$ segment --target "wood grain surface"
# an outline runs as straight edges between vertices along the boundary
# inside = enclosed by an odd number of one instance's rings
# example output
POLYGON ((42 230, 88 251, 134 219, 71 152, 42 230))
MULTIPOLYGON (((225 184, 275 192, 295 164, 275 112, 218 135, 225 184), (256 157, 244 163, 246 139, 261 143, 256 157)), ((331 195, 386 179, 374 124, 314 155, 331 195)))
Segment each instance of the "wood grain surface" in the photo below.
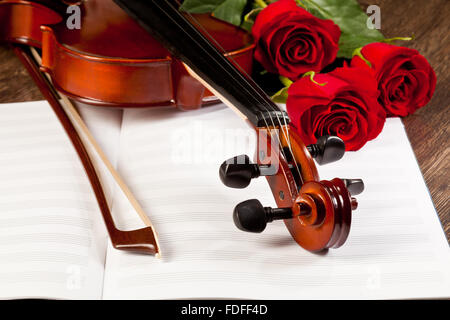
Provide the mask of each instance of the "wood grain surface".
MULTIPOLYGON (((430 103, 413 114, 403 119, 409 138, 447 237, 450 243, 450 213, 449 202, 450 192, 448 184, 450 177, 450 161, 449 130, 450 114, 447 110, 450 99, 450 76, 448 67, 450 54, 450 1, 446 0, 359 0, 361 7, 365 9, 369 5, 375 4, 381 8, 381 31, 386 37, 407 36, 414 35, 416 40, 409 42, 402 42, 401 45, 417 49, 428 59, 435 71, 438 79, 436 91, 430 103)), ((42 96, 22 65, 10 49, 4 46, 0 46, 0 103, 41 100, 42 96)))

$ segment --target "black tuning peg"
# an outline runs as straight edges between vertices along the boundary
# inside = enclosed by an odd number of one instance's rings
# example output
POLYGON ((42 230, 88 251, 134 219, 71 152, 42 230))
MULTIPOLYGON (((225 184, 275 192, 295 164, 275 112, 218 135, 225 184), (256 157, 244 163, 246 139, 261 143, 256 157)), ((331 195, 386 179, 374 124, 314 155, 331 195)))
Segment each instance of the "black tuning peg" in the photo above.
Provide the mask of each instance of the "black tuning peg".
POLYGON ((336 136, 325 135, 320 137, 315 144, 306 146, 307 148, 313 158, 321 165, 329 163, 340 160, 343 156, 345 152, 345 145, 342 139, 336 136))
POLYGON ((247 155, 241 155, 232 158, 222 163, 220 167, 219 173, 221 181, 228 187, 237 188, 243 188, 247 187, 250 183, 251 179, 261 176, 269 175, 274 174, 272 168, 268 166, 261 166, 257 164, 252 163, 247 155))
POLYGON ((263 231, 266 227, 267 223, 271 222, 275 220, 286 219, 292 218, 292 208, 277 208, 263 207, 259 200, 251 199, 240 203, 236 206, 233 212, 233 218, 234 222, 238 229, 245 231, 259 233, 263 231))
POLYGON ((362 179, 342 179, 348 190, 351 195, 354 196, 360 194, 364 191, 364 183, 362 179))
MULTIPOLYGON (((267 224, 275 220, 289 219, 293 218, 293 213, 292 208, 279 208, 263 207, 259 201, 255 199, 251 199, 240 203, 236 206, 233 212, 233 219, 237 228, 243 231, 258 233, 262 232, 265 229, 267 224)), ((300 209, 299 215, 305 215, 310 214, 311 210, 310 206, 302 206, 300 209)))

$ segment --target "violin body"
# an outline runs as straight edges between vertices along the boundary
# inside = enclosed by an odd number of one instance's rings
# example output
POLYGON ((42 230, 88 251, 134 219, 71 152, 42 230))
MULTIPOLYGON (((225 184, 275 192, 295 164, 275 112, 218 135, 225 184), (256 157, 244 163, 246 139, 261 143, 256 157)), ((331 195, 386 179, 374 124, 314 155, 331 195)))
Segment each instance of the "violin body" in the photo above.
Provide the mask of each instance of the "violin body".
MULTIPOLYGON (((69 29, 67 22, 69 1, 51 0, 30 0, 26 1, 0 0, 0 40, 25 44, 42 49, 42 61, 41 70, 51 75, 53 84, 57 90, 74 100, 92 105, 125 108, 173 105, 185 110, 200 108, 203 104, 218 102, 217 98, 196 80, 189 75, 184 66, 138 24, 113 2, 108 0, 93 0, 77 3, 80 11, 80 28, 69 29)), ((196 15, 196 20, 200 21, 202 28, 217 41, 224 50, 223 54, 234 60, 246 73, 251 73, 253 45, 251 36, 242 30, 206 15, 196 15)))

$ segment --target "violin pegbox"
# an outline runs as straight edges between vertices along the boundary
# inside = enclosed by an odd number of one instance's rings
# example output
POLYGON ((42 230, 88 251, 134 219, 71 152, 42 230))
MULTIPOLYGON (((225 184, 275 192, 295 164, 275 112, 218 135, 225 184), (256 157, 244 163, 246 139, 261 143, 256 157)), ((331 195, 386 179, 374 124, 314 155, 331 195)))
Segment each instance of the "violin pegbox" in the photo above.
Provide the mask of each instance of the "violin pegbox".
POLYGON ((319 138, 315 144, 307 146, 307 148, 310 154, 316 161, 320 165, 331 163, 340 160, 344 156, 345 150, 345 145, 343 140, 336 136, 332 136, 326 135, 319 138))
POLYGON ((266 229, 267 224, 275 220, 283 220, 291 235, 298 244, 307 250, 316 252, 329 248, 337 248, 344 244, 348 236, 350 229, 352 213, 357 207, 357 200, 351 196, 361 193, 364 189, 364 185, 361 179, 346 179, 320 180, 313 158, 320 164, 325 164, 341 159, 345 151, 345 145, 339 137, 327 136, 320 137, 314 145, 305 146, 294 130, 287 125, 274 129, 258 129, 258 141, 255 159, 255 163, 250 162, 249 156, 243 155, 226 160, 220 167, 220 178, 225 185, 235 188, 245 188, 253 178, 265 176, 275 198, 278 208, 265 207, 256 199, 247 200, 237 205, 233 212, 233 219, 235 224, 240 230, 259 233, 266 229))

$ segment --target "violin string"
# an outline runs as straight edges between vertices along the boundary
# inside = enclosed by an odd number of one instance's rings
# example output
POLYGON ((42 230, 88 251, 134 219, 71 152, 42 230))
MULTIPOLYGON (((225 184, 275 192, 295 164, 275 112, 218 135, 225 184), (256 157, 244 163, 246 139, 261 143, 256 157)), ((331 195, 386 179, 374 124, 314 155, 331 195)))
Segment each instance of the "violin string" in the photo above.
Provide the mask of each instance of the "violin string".
MULTIPOLYGON (((210 41, 214 43, 222 52, 227 52, 218 41, 210 34, 206 28, 202 25, 189 13, 186 14, 195 22, 197 27, 201 29, 208 36, 210 41)), ((284 130, 288 130, 283 128, 282 122, 277 112, 275 114, 279 124, 280 124, 280 129, 286 141, 292 156, 294 156, 291 143, 289 134, 284 130)), ((261 105, 268 113, 273 127, 276 128, 275 123, 270 111, 265 104, 265 99, 259 92, 255 90, 258 97, 252 96, 256 98, 262 98, 257 100, 262 101, 261 105)), ((236 66, 245 76, 250 77, 246 71, 238 64, 232 56, 227 57, 234 62, 234 66, 236 66)), ((302 176, 297 161, 294 161, 295 168, 300 177, 302 176)), ((279 145, 282 146, 281 139, 278 133, 276 134, 279 145)), ((269 125, 265 117, 263 117, 266 127, 269 131, 269 125)), ((285 117, 283 117, 284 127, 287 128, 287 122, 285 117)), ((288 159, 282 147, 281 152, 286 160, 288 159)), ((242 78, 249 84, 250 84, 245 77, 242 78)), ((215 58, 210 55, 210 58, 215 58)))
MULTIPOLYGON (((269 110, 266 105, 267 102, 261 94, 257 90, 256 92, 258 96, 256 96, 247 90, 246 86, 242 87, 249 95, 253 97, 257 100, 259 100, 260 104, 265 110, 269 112, 269 116, 271 121, 274 128, 276 128, 275 123, 269 110)), ((192 15, 188 13, 191 18, 205 33, 207 35, 216 43, 217 47, 210 46, 214 49, 220 48, 221 50, 225 52, 221 45, 210 35, 208 31, 204 29, 192 15)), ((280 118, 276 112, 277 118, 281 128, 280 129, 288 144, 288 147, 292 155, 294 155, 290 141, 289 136, 284 130, 281 124, 280 118)), ((248 78, 244 77, 242 73, 238 73, 242 81, 246 82, 251 88, 251 85, 247 79, 251 79, 249 75, 245 71, 243 72, 248 78)), ((181 16, 177 8, 176 8, 170 3, 166 0, 165 3, 176 13, 181 16)), ((173 19, 171 15, 166 14, 166 17, 169 19, 179 27, 182 28, 177 21, 173 19)), ((299 169, 298 164, 294 160, 295 168, 300 178, 301 177, 301 173, 299 169)), ((215 57, 208 53, 207 53, 210 58, 220 65, 221 60, 220 62, 215 57)), ((163 12, 165 12, 163 8, 159 5, 157 1, 151 1, 163 12)), ((280 146, 282 146, 281 140, 277 131, 276 133, 276 137, 280 146)), ((263 118, 264 122, 269 132, 271 132, 269 125, 264 117, 263 118)), ((280 148, 280 150, 285 159, 288 160, 283 148, 280 148)), ((197 42, 196 39, 187 33, 186 34, 192 41, 197 42)), ((237 80, 234 76, 229 73, 227 69, 223 70, 228 73, 231 78, 237 80)), ((233 62, 238 65, 232 57, 230 57, 233 62)), ((285 126, 287 126, 286 118, 284 120, 285 126)), ((226 62, 230 62, 227 59, 226 62)))
MULTIPOLYGON (((192 20, 196 22, 196 24, 202 31, 206 33, 212 41, 218 48, 224 52, 227 52, 218 41, 212 37, 209 33, 192 15, 188 13, 192 20)), ((293 152, 292 148, 289 134, 285 130, 282 125, 280 118, 277 113, 275 113, 277 120, 280 125, 280 129, 288 145, 288 148, 293 156, 293 152)), ((244 69, 236 62, 232 56, 229 56, 230 59, 233 60, 235 66, 237 66, 241 72, 245 74, 246 76, 250 77, 244 69)), ((262 105, 268 113, 272 123, 273 127, 276 127, 270 111, 268 109, 263 103, 262 105)), ((295 169, 301 178, 301 172, 296 161, 294 161, 295 169)), ((287 128, 287 122, 285 117, 283 117, 284 126, 287 128)), ((281 139, 277 133, 277 139, 280 146, 281 146, 281 139)), ((282 147, 281 151, 285 159, 288 160, 282 147)), ((269 129, 269 126, 265 118, 263 118, 267 128, 269 129)), ((256 91, 256 92, 264 101, 264 98, 256 91)))
MULTIPOLYGON (((270 114, 270 110, 265 106, 266 101, 264 99, 261 95, 257 96, 253 95, 252 92, 249 92, 246 87, 242 87, 248 94, 258 100, 259 100, 261 106, 267 111, 269 111, 269 116, 271 120, 273 127, 276 127, 272 117, 270 114)), ((196 19, 189 13, 187 13, 198 26, 198 27, 203 29, 205 33, 209 36, 212 41, 216 40, 210 35, 208 31, 204 29, 202 25, 198 23, 196 19)), ((209 54, 207 55, 212 59, 218 64, 221 63, 213 56, 209 54)), ((166 16, 181 28, 178 22, 168 15, 166 16)), ((271 128, 264 117, 263 120, 268 130, 271 128)), ((172 9, 178 12, 178 9, 174 7, 169 3, 166 0, 165 3, 172 7, 172 9)), ((163 11, 165 10, 158 5, 157 0, 152 2, 157 6, 163 11)), ((236 80, 232 74, 231 74, 225 69, 224 71, 228 73, 231 78, 236 80)), ((221 50, 225 51, 220 44, 216 43, 221 50)), ((247 79, 242 75, 242 80, 248 83, 247 79)), ((197 41, 188 34, 185 35, 189 36, 193 41, 197 41)), ((278 141, 282 144, 278 136, 278 141)), ((248 76, 247 73, 243 72, 248 76)))
MULTIPOLYGON (((163 7, 159 5, 159 1, 153 0, 152 3, 159 8, 162 12, 166 13, 166 17, 172 21, 175 24, 182 30, 182 26, 169 14, 165 12, 163 7)), ((260 94, 258 98, 250 92, 248 90, 245 86, 241 86, 241 89, 247 92, 249 96, 251 96, 257 99, 261 96, 262 100, 259 100, 260 104, 263 105, 267 103, 260 94)), ((179 13, 178 8, 174 7, 170 1, 164 0, 165 4, 167 5, 183 19, 186 19, 179 13)), ((236 81, 237 84, 244 82, 248 83, 247 78, 241 73, 237 73, 241 81, 236 81)), ((200 28, 204 27, 189 13, 187 13, 192 19, 200 28)), ((185 33, 185 36, 189 37, 192 41, 200 45, 196 39, 192 37, 189 33, 185 33)), ((222 65, 219 63, 225 61, 218 61, 215 57, 208 53, 207 53, 209 57, 213 59, 218 65, 222 65)), ((226 72, 232 79, 238 80, 230 74, 228 70, 223 68, 222 71, 226 72)), ((212 42, 216 40, 211 36, 207 30, 203 31, 210 37, 211 37, 212 42)), ((220 44, 217 44, 221 50, 225 51, 220 44)), ((218 49, 211 45, 211 47, 217 50, 218 49)), ((248 76, 245 70, 243 73, 248 76)), ((268 111, 268 107, 265 107, 265 110, 268 111)), ((227 59, 225 62, 229 62, 227 59)), ((234 63, 234 59, 233 60, 234 63)))

